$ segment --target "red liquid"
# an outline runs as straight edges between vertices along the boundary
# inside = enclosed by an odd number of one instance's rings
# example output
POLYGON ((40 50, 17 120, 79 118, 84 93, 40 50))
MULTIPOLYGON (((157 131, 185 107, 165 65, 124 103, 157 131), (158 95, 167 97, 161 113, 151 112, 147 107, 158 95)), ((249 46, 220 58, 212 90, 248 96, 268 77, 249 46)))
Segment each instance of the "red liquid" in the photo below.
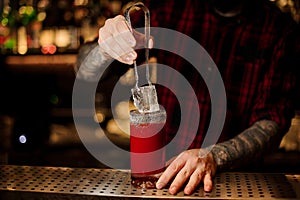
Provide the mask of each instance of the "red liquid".
POLYGON ((131 169, 132 185, 138 188, 155 188, 155 184, 158 178, 157 176, 164 170, 165 166, 165 153, 164 149, 165 145, 165 135, 163 127, 164 126, 164 122, 160 123, 142 124, 130 124, 130 138, 131 160, 131 169))

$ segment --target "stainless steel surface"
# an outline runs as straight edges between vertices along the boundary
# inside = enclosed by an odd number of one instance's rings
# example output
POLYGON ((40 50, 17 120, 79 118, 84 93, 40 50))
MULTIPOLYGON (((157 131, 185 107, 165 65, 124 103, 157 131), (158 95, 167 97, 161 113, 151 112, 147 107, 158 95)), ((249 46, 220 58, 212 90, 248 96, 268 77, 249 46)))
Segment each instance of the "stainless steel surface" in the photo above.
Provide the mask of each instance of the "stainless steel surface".
POLYGON ((31 198, 35 196, 39 197, 43 196, 43 200, 48 195, 59 195, 65 199, 68 197, 83 197, 80 199, 100 199, 107 198, 111 199, 130 198, 173 199, 183 199, 187 198, 192 199, 206 198, 223 199, 256 199, 260 198, 271 199, 300 199, 300 175, 273 173, 238 173, 232 172, 219 174, 215 179, 214 188, 211 193, 205 193, 201 186, 197 189, 195 193, 189 196, 185 195, 181 192, 176 195, 170 195, 167 189, 159 190, 154 189, 150 190, 143 190, 132 188, 130 181, 130 172, 125 170, 81 168, 46 167, 2 165, 0 168, 0 199, 10 198, 15 193, 22 197, 22 199, 26 199, 26 195, 31 198))

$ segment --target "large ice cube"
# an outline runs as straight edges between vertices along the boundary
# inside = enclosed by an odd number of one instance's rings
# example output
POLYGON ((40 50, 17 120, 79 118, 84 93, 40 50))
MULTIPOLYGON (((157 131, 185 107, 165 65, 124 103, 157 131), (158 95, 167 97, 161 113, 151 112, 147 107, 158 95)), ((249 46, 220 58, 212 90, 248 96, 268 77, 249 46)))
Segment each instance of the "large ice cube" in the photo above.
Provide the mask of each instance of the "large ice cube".
POLYGON ((136 87, 131 90, 132 92, 134 103, 139 112, 143 113, 150 112, 154 112, 159 110, 159 105, 158 103, 156 90, 154 85, 150 85, 148 86, 136 87))

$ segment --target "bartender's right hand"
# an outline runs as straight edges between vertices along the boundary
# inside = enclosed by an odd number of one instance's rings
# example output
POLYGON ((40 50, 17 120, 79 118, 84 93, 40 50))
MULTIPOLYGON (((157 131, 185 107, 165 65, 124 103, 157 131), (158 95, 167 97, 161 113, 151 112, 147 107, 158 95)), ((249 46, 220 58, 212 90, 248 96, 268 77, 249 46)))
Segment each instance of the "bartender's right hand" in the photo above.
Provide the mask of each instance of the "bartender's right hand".
MULTIPOLYGON (((113 18, 107 19, 103 27, 100 28, 99 33, 99 38, 98 42, 100 47, 104 53, 113 58, 123 63, 128 64, 132 64, 137 57, 137 52, 133 49, 136 47, 143 47, 145 43, 145 35, 134 30, 132 34, 123 15, 119 15, 113 18)), ((149 41, 149 48, 153 48, 153 40, 152 37, 149 41)))

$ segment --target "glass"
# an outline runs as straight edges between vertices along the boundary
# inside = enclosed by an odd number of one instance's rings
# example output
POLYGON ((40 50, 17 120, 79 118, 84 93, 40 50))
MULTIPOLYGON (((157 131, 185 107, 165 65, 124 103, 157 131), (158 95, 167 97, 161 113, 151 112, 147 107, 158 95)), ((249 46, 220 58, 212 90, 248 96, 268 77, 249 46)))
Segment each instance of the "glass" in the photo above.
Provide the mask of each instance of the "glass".
POLYGON ((164 125, 166 121, 166 112, 161 106, 159 111, 146 113, 141 113, 137 110, 130 111, 130 141, 131 163, 131 182, 134 187, 142 189, 152 189, 157 187, 155 185, 157 181, 159 176, 165 167, 165 142, 166 144, 165 136, 165 130, 164 125))

